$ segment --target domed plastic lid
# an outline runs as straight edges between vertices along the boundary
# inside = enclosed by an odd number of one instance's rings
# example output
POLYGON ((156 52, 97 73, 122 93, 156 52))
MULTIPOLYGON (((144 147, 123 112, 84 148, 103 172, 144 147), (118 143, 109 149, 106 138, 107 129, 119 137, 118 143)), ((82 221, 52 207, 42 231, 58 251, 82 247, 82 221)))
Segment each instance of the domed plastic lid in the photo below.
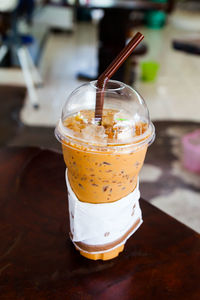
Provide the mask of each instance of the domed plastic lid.
POLYGON ((116 81, 111 80, 107 83, 104 95, 104 101, 102 121, 101 126, 98 125, 94 117, 96 100, 96 94, 101 92, 96 85, 96 81, 91 82, 83 85, 74 90, 68 98, 63 108, 61 118, 56 128, 55 133, 59 141, 65 144, 76 141, 76 143, 94 147, 127 147, 135 145, 140 147, 144 144, 149 144, 153 141, 155 133, 153 124, 151 123, 147 107, 143 99, 136 91, 126 84, 116 81))

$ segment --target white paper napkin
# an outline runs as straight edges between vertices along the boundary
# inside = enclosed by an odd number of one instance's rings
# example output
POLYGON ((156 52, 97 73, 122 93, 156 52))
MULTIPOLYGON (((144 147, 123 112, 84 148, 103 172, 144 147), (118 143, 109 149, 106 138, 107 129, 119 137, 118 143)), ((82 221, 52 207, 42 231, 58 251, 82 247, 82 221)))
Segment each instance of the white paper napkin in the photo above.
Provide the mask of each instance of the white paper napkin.
MULTIPOLYGON (((99 245, 112 242, 120 238, 135 224, 138 219, 140 220, 139 224, 137 227, 137 229, 142 222, 142 217, 141 210, 139 205, 139 201, 140 195, 138 184, 134 191, 127 196, 115 202, 111 203, 94 204, 82 202, 78 200, 71 187, 69 183, 66 169, 66 181, 68 189, 69 214, 70 218, 70 225, 71 231, 73 238, 72 237, 73 242, 81 241, 87 244, 92 245, 99 245)), ((136 229, 131 232, 135 232, 136 229)))

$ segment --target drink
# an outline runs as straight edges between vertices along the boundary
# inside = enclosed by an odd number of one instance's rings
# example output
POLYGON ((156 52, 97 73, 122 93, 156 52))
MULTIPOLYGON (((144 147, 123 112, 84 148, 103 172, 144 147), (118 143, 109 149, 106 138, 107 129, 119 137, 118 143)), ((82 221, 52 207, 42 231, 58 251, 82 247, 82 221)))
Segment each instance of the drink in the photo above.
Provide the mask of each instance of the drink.
MULTIPOLYGON (((73 141, 73 146, 70 141, 62 144, 62 148, 65 162, 68 169, 68 175, 70 184, 73 190, 80 201, 94 203, 101 203, 112 202, 120 199, 132 192, 136 186, 138 174, 143 164, 147 148, 147 143, 138 151, 132 152, 131 146, 130 146, 127 154, 122 145, 120 150, 115 149, 111 146, 107 147, 98 147, 95 152, 90 146, 89 142, 82 146, 73 141)), ((74 131, 88 129, 87 124, 84 124, 81 122, 85 115, 90 123, 94 117, 94 111, 85 111, 87 110, 66 119, 64 125, 74 131)), ((111 110, 105 110, 103 117, 103 125, 105 124, 105 120, 108 115, 113 119, 114 115, 118 112, 111 110)), ((141 127, 144 134, 146 125, 147 124, 138 124, 137 127, 141 127)))
MULTIPOLYGON (((95 82, 81 87, 71 95, 70 99, 63 111, 62 118, 56 130, 56 134, 58 138, 62 143, 63 156, 68 170, 67 172, 68 182, 71 191, 80 202, 96 204, 110 203, 112 208, 112 203, 121 201, 133 193, 136 188, 138 181, 138 174, 143 164, 148 145, 154 137, 154 129, 152 124, 149 119, 148 112, 144 102, 138 94, 129 87, 119 82, 114 81, 110 81, 105 92, 105 106, 101 126, 95 125, 94 114, 94 109, 91 104, 94 104, 96 91, 95 82)), ((108 243, 99 245, 97 236, 96 241, 88 239, 81 241, 76 241, 75 245, 84 256, 93 259, 99 258, 106 259, 117 256, 119 252, 123 250, 123 238, 114 240, 110 238, 108 243)), ((135 229, 141 220, 138 217, 122 235, 124 239, 129 235, 130 228, 135 229)), ((112 236, 116 238, 115 232, 112 236)))

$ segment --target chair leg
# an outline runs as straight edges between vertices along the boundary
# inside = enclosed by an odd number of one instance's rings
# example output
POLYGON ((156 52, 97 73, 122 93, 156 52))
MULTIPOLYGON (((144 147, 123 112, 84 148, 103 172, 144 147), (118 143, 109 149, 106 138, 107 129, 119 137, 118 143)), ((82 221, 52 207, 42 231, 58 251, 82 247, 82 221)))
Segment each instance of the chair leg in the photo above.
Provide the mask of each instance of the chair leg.
POLYGON ((39 87, 43 85, 43 81, 41 76, 33 61, 33 60, 27 48, 25 47, 24 46, 24 50, 26 54, 28 63, 33 76, 33 79, 36 86, 39 87))
POLYGON ((24 78, 27 88, 30 100, 32 104, 35 109, 39 108, 39 103, 38 98, 34 84, 34 81, 30 70, 26 53, 25 47, 20 47, 17 51, 17 53, 22 70, 24 78))

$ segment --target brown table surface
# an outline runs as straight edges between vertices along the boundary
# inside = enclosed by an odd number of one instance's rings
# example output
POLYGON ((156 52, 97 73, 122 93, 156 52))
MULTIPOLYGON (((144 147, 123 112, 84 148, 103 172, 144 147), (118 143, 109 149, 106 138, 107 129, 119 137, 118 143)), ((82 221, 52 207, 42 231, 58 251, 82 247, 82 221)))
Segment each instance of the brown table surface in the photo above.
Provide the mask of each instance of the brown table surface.
POLYGON ((129 240, 126 245, 125 250, 119 257, 110 261, 91 261, 81 256, 74 248, 68 237, 67 206, 67 193, 64 178, 65 168, 61 154, 37 148, 10 148, 0 149, 0 287, 0 299, 21 299, 25 300, 40 299, 116 299, 199 299, 200 293, 199 279, 200 275, 200 239, 198 234, 193 231, 145 201, 141 199, 141 204, 144 222, 140 229, 129 240))

